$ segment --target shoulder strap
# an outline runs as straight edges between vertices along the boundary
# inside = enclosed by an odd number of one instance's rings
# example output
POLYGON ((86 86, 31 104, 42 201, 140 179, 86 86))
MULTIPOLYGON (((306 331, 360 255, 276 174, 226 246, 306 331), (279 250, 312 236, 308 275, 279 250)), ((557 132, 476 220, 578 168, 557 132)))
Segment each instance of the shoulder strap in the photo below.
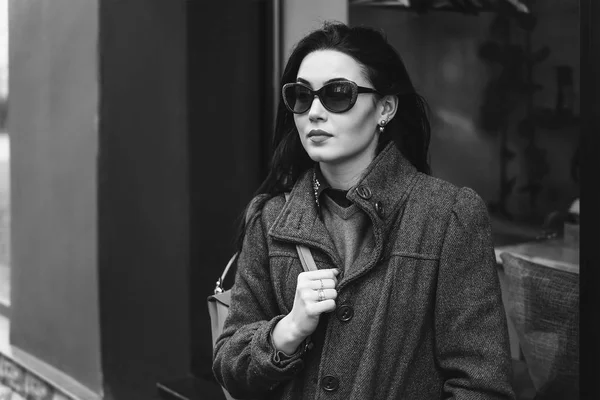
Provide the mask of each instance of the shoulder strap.
POLYGON ((303 245, 297 245, 297 251, 304 270, 307 272, 309 271, 313 271, 318 269, 312 256, 312 254, 309 248, 303 245))
POLYGON ((236 259, 238 255, 237 251, 230 259, 227 264, 221 276, 216 283, 216 288, 215 286, 214 292, 215 294, 222 293, 224 290, 222 286, 222 285, 227 274, 236 259))

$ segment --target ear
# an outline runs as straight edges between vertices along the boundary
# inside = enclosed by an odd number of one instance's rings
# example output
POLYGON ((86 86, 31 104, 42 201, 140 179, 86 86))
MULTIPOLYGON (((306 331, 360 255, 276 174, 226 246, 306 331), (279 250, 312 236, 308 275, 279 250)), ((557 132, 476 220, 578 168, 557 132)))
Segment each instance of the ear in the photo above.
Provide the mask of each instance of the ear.
POLYGON ((379 119, 378 122, 384 121, 387 125, 395 115, 397 111, 399 101, 397 95, 387 95, 379 100, 379 109, 380 115, 378 115, 379 119))

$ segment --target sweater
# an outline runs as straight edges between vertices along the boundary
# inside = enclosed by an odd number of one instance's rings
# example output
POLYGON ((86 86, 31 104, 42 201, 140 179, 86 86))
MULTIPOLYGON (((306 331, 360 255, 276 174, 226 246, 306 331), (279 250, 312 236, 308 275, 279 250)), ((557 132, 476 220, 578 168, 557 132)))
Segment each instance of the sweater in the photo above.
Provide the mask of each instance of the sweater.
POLYGON ((372 248, 374 238, 369 218, 357 205, 352 204, 347 207, 343 207, 338 204, 326 194, 322 198, 322 211, 323 221, 332 240, 344 267, 344 271, 348 271, 352 266, 358 255, 366 248, 372 248))

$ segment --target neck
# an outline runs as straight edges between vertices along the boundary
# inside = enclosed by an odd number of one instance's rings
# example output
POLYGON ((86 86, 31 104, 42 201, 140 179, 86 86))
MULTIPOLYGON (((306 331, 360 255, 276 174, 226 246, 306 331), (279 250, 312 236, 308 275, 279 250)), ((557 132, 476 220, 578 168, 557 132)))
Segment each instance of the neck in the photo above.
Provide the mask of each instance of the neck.
POLYGON ((365 154, 358 159, 354 159, 333 164, 330 163, 320 162, 319 166, 323 175, 333 189, 348 190, 358 183, 362 173, 369 165, 374 158, 374 154, 365 154))

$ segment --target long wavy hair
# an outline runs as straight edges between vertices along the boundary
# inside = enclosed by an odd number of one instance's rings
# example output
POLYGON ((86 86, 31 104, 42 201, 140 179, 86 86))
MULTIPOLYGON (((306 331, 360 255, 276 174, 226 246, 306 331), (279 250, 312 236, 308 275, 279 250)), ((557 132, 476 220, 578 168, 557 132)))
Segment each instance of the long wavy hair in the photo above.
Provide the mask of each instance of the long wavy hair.
MULTIPOLYGON (((366 78, 381 95, 395 95, 399 98, 397 114, 386 126, 385 132, 379 136, 377 152, 381 151, 391 140, 402 154, 421 172, 430 174, 428 151, 430 139, 430 127, 427 102, 415 90, 402 59, 381 32, 367 27, 350 27, 342 23, 332 22, 325 22, 322 28, 311 32, 297 43, 288 60, 281 78, 280 88, 287 83, 296 81, 300 64, 307 55, 317 50, 333 50, 341 52, 351 57, 361 65, 366 78)), ((260 210, 268 199, 291 189, 301 175, 314 165, 301 143, 292 112, 287 111, 280 93, 272 145, 272 155, 268 175, 255 193, 256 199, 249 214, 251 219, 253 214, 260 210)), ((241 219, 237 243, 237 248, 241 249, 245 231, 244 217, 241 219)))

